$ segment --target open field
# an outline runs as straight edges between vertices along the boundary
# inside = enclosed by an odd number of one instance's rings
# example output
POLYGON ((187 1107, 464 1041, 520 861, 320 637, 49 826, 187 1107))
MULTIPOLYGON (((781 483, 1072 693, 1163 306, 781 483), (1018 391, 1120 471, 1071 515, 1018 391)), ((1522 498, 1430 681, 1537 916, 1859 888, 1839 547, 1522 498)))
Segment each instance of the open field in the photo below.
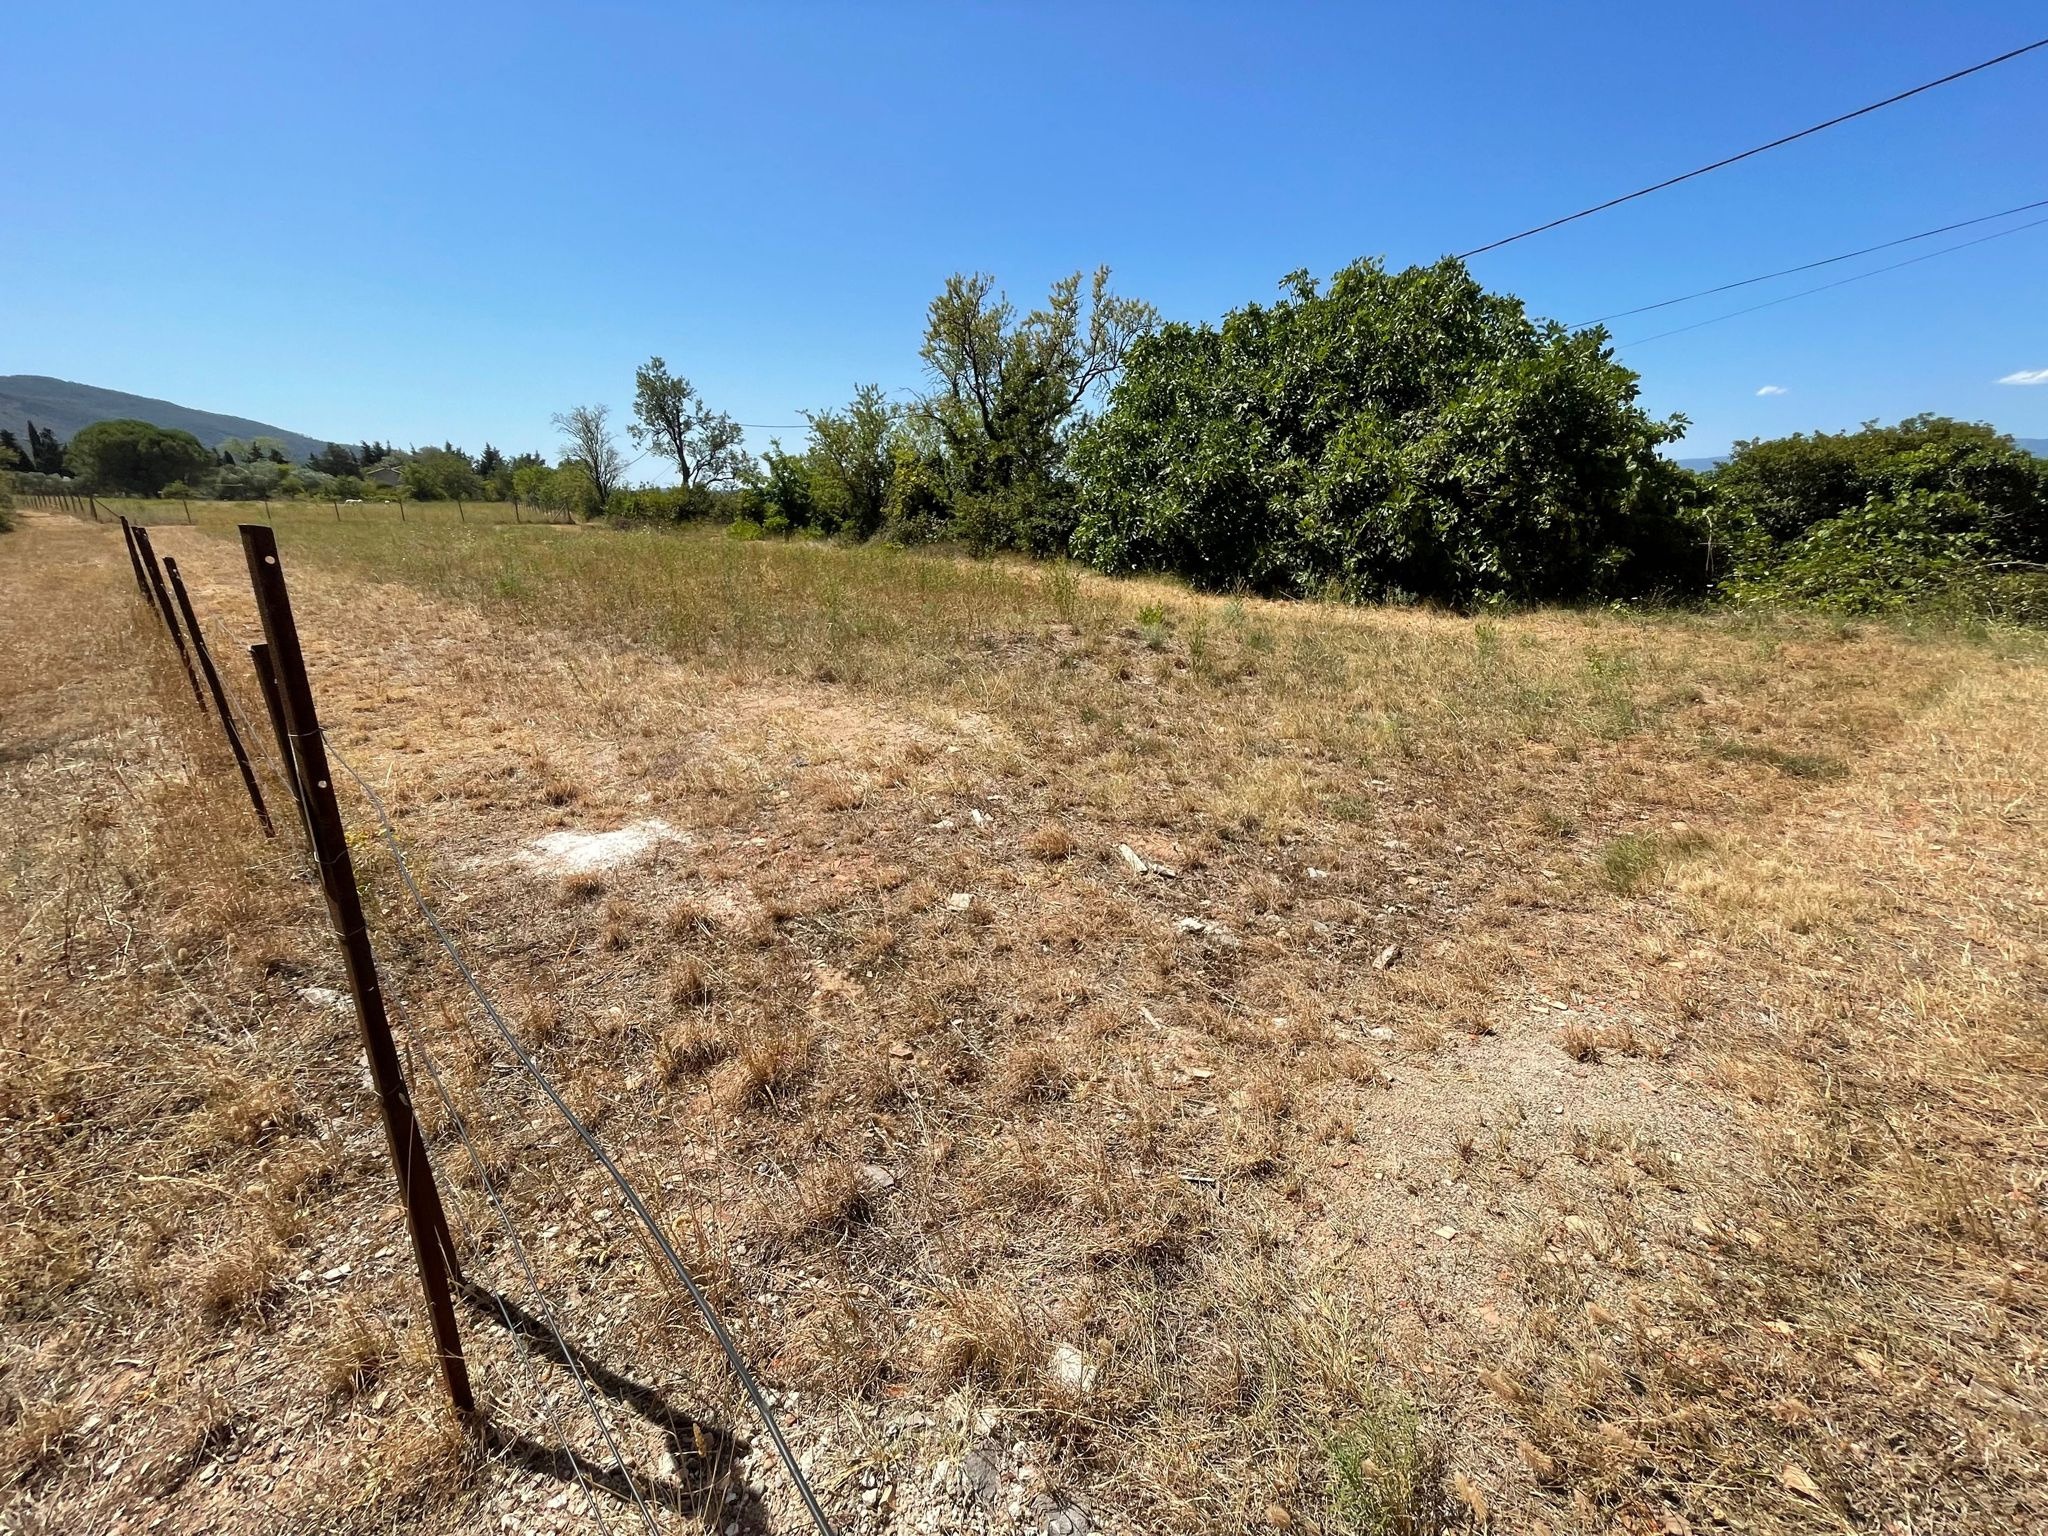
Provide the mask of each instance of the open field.
MULTIPOLYGON (((661 1212, 766 1379, 843 1530, 2011 1531, 2048 1523, 2043 1247, 2048 650, 2038 637, 1756 616, 1544 612, 1487 618, 1226 600, 1040 566, 684 533, 336 523, 308 515, 278 525, 328 733, 378 791, 480 977, 661 1212), (535 856, 540 839, 661 822, 640 857, 583 872, 535 856)), ((630 1501, 582 1489, 553 1451, 598 1456, 567 1385, 480 1315, 463 1326, 504 1435, 466 1445, 440 1413, 395 1208, 318 899, 283 844, 265 845, 161 638, 142 616, 115 529, 37 514, 0 543, 0 818, 9 950, 0 1259, 0 1498, 23 1530, 639 1530, 630 1501)), ((710 1349, 435 958, 357 798, 345 797, 386 982, 416 1055, 438 1062, 570 1336, 611 1372, 626 1460, 689 1529, 797 1529, 790 1500, 710 1349)), ((256 638, 229 519, 157 532, 223 637, 256 638)), ((445 1113, 416 1089, 475 1275, 508 1290, 518 1272, 445 1113)))

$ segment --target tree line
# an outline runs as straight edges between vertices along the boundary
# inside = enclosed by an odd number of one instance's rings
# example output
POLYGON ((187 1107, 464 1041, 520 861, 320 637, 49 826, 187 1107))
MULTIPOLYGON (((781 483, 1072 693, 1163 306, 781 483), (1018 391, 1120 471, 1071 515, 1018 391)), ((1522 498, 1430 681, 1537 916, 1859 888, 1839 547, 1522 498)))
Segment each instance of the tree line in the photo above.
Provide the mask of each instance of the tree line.
POLYGON ((1080 560, 1108 572, 1164 572, 1205 588, 1468 608, 1500 603, 1715 599, 1790 600, 1863 610, 1940 600, 2023 619, 2048 614, 2048 466, 1989 427, 1928 416, 1859 431, 1744 442, 1717 472, 1695 475, 1659 452, 1685 433, 1685 417, 1653 418, 1602 327, 1572 330, 1480 285, 1456 259, 1394 271, 1360 260, 1321 284, 1303 271, 1285 277, 1277 301, 1234 308, 1216 324, 1165 323, 1151 304, 1115 292, 1107 267, 1055 281, 1042 304, 1021 313, 988 274, 955 274, 929 304, 919 351, 927 383, 901 400, 866 383, 843 405, 804 412, 804 442, 747 452, 742 428, 657 355, 636 370, 630 418, 616 431, 608 405, 577 405, 555 416, 558 456, 332 444, 299 467, 264 439, 208 451, 187 435, 128 421, 85 428, 66 446, 31 427, 26 447, 0 432, 0 461, 139 494, 409 495, 421 499, 504 499, 621 522, 720 519, 742 535, 938 542, 1080 560), (629 485, 628 444, 673 469, 674 485, 629 485))

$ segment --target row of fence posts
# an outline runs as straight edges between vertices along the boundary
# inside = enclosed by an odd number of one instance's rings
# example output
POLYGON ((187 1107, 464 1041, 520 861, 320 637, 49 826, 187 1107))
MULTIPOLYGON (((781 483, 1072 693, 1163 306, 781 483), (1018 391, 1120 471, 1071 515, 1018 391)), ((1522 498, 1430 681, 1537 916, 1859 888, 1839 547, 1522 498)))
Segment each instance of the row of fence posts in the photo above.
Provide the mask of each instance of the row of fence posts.
MULTIPOLYGON (((250 524, 238 529, 265 642, 249 647, 250 659, 276 744, 283 777, 296 804, 338 943, 403 1205, 444 1386, 457 1413, 467 1422, 476 1419, 476 1407, 452 1302, 462 1272, 391 1030, 288 590, 272 527, 250 524)), ((274 828, 221 680, 174 559, 158 560, 147 529, 120 519, 139 592, 168 630, 202 714, 201 674, 263 831, 274 838, 274 828)))

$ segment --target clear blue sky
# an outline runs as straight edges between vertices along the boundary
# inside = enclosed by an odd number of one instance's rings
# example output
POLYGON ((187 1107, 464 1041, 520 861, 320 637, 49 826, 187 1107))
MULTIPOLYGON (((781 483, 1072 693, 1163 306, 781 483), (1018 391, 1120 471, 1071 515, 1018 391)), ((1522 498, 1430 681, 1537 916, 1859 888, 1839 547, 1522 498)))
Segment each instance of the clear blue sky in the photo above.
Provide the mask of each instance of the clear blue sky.
MULTIPOLYGON (((1830 5, 787 4, 195 5, 79 2, 22 7, 8 16, 0 373, 41 372, 252 416, 317 435, 553 449, 550 412, 580 401, 629 406, 633 365, 658 352, 740 420, 775 424, 844 399, 857 380, 916 387, 923 308, 950 271, 985 268, 1027 307, 1059 273, 1108 261, 1120 287, 1188 320, 1268 297, 1288 269, 1331 270, 1361 255, 1426 262, 1793 129, 2048 33, 2040 0, 1830 5)), ((2048 196, 2048 49, 1743 165, 1474 261, 1480 278, 1567 322, 2048 196)), ((2048 226, 1829 293, 1627 351, 1653 408, 1694 421, 1682 453, 1718 453, 1733 439, 1938 410, 2048 437, 2048 388, 1994 382, 2048 365, 2048 226)), ((1617 341, 1702 318, 1818 279, 1800 279, 1616 324, 1617 341)))

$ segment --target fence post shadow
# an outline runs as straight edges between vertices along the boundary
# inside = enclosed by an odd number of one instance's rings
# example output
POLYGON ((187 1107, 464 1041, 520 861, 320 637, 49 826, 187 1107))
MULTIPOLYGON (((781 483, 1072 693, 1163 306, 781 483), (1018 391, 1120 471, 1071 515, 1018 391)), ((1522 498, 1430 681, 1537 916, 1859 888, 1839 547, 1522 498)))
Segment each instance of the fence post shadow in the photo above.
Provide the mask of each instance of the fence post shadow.
POLYGON ((634 1487, 651 1504, 694 1519, 715 1516, 719 1526, 736 1521, 743 1532, 766 1531, 768 1518, 758 1495, 747 1487, 735 1464, 739 1445, 730 1433, 673 1408, 656 1390, 613 1371, 508 1297, 466 1277, 455 1288, 456 1299, 474 1312, 478 1320, 509 1329, 536 1357, 581 1373, 595 1391, 638 1417, 659 1434, 677 1472, 673 1478, 604 1463, 564 1446, 550 1446, 486 1420, 482 1428, 484 1442, 495 1452, 537 1474, 571 1485, 583 1482, 626 1504, 634 1503, 634 1487))

